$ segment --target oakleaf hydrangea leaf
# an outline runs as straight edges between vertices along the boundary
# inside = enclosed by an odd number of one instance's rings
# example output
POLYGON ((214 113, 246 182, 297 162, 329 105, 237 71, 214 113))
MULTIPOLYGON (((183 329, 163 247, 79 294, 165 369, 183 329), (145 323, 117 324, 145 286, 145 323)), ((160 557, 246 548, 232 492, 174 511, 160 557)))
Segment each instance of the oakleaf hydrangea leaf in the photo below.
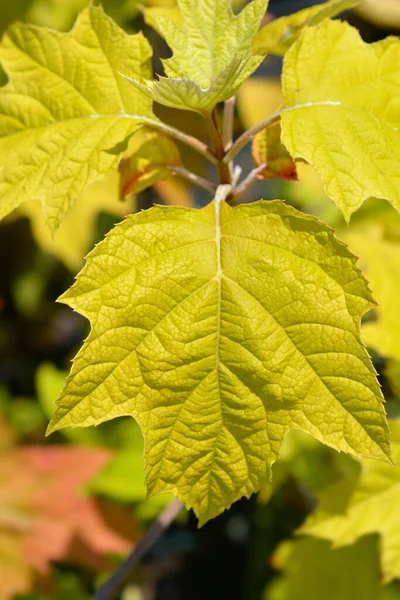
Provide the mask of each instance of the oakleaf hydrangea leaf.
POLYGON ((146 482, 149 494, 171 492, 195 510, 201 524, 223 511, 236 500, 259 490, 267 478, 268 466, 276 460, 286 431, 300 428, 338 450, 383 459, 389 452, 388 433, 379 385, 359 333, 360 316, 373 305, 371 295, 354 256, 315 218, 303 215, 278 200, 234 207, 215 201, 202 210, 158 206, 130 217, 118 226, 88 255, 87 263, 73 287, 60 298, 91 321, 92 331, 76 358, 48 432, 68 426, 89 426, 126 414, 137 419, 145 439, 146 482))
POLYGON ((285 56, 283 75, 283 87, 287 108, 282 117, 282 141, 294 158, 302 158, 313 165, 320 173, 326 194, 332 198, 347 220, 368 197, 385 198, 400 210, 400 92, 400 40, 392 37, 370 45, 363 42, 357 30, 346 23, 335 21, 326 21, 317 27, 307 28, 285 56))
POLYGON ((119 68, 138 77, 151 75, 150 63, 151 49, 142 34, 128 36, 99 8, 92 7, 82 12, 71 32, 63 33, 33 26, 17 24, 10 28, 1 45, 1 60, 10 82, 0 90, 0 218, 26 200, 35 199, 40 201, 48 224, 53 230, 57 228, 77 196, 93 181, 104 178, 117 164, 118 156, 102 151, 122 141, 140 125, 137 115, 151 117, 151 102, 131 86, 116 73, 119 68))
POLYGON ((384 582, 400 577, 400 532, 398 507, 400 499, 400 422, 390 421, 390 425, 394 459, 397 466, 386 464, 381 461, 369 460, 363 461, 363 469, 358 479, 354 480, 352 488, 346 479, 327 487, 319 496, 319 507, 307 520, 299 532, 331 540, 336 547, 351 544, 360 537, 369 534, 377 533, 381 535, 381 558, 384 582))
POLYGON ((163 61, 167 77, 161 77, 156 81, 147 81, 132 77, 130 73, 120 69, 132 82, 138 88, 154 100, 167 106, 188 110, 193 110, 201 113, 211 111, 218 102, 226 100, 235 94, 240 85, 258 66, 264 57, 253 55, 251 49, 252 40, 257 31, 267 7, 267 0, 254 0, 245 7, 238 16, 233 14, 230 0, 178 0, 184 26, 180 26, 176 21, 165 16, 153 16, 158 31, 163 35, 173 52, 173 57, 163 61))
POLYGON ((272 53, 278 55, 283 56, 298 38, 304 27, 308 27, 317 25, 327 18, 331 18, 359 4, 361 0, 330 0, 327 2, 309 7, 284 17, 278 18, 268 23, 257 33, 253 40, 252 49, 255 54, 261 54, 272 53))

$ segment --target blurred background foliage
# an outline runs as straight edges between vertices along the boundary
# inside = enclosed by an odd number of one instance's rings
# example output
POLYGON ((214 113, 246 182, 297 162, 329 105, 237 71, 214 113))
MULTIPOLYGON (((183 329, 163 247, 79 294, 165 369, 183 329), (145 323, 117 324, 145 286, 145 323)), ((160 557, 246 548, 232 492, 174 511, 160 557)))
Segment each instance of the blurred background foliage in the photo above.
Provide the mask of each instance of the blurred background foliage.
MULTIPOLYGON (((210 200, 208 192, 189 189, 185 183, 162 170, 162 145, 156 175, 145 148, 150 134, 142 133, 130 145, 141 151, 128 168, 145 173, 133 185, 115 172, 107 181, 93 185, 81 196, 53 239, 44 226, 39 204, 29 202, 0 225, 0 600, 88 600, 99 583, 103 581, 167 503, 168 495, 147 500, 143 480, 143 441, 138 427, 132 419, 118 419, 90 429, 67 429, 47 439, 43 436, 56 398, 63 386, 71 360, 88 331, 88 322, 55 300, 70 284, 83 263, 84 255, 125 215, 151 206, 154 202, 201 207, 210 200)), ((342 514, 364 483, 364 465, 352 458, 332 451, 305 434, 295 431, 287 436, 279 461, 274 465, 272 483, 253 498, 236 503, 231 509, 198 531, 192 514, 183 514, 138 567, 122 595, 122 600, 195 600, 212 599, 249 600, 393 600, 400 599, 400 551, 393 577, 387 577, 384 561, 384 527, 378 522, 343 546, 333 535, 328 539, 296 535, 296 531, 315 510, 327 490, 338 490, 331 517, 342 514)), ((400 261, 400 217, 387 203, 369 199, 347 227, 331 201, 324 196, 318 175, 310 166, 298 163, 298 182, 274 178, 259 181, 242 200, 285 198, 290 204, 327 222, 359 257, 379 305, 364 319, 364 337, 379 373, 390 419, 398 419, 400 412, 400 312, 398 308, 400 261)), ((279 80, 281 58, 269 56, 254 77, 245 83, 238 94, 235 127, 236 134, 270 114, 283 100, 279 80)), ((0 0, 0 32, 16 19, 67 31, 88 0, 0 0)), ((151 26, 153 9, 174 10, 175 0, 102 0, 106 11, 129 31, 144 30, 154 47, 154 71, 162 71, 158 57, 168 56, 168 48, 151 26)), ((400 28, 398 0, 368 0, 363 7, 347 16, 367 41, 375 41, 400 28)), ((167 121, 202 139, 205 127, 196 116, 156 106, 156 112, 167 121)), ((214 177, 208 166, 186 148, 178 147, 176 159, 201 176, 214 177)), ((390 515, 393 532, 400 531, 400 476, 394 468, 390 515)), ((307 7, 310 1, 271 0, 267 20, 307 7)), ((250 148, 240 153, 239 162, 245 173, 254 166, 250 148)), ((385 464, 376 476, 385 478, 385 464)), ((237 10, 246 0, 235 0, 237 10)))

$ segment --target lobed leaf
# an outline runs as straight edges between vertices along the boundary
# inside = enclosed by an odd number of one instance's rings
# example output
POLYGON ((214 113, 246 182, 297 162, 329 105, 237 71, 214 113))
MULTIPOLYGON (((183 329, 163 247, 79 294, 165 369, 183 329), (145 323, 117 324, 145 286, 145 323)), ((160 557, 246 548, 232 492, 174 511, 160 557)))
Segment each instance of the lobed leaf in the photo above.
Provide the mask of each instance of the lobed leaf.
POLYGON ((60 299, 91 320, 92 331, 76 358, 48 432, 68 426, 89 426, 126 414, 137 419, 145 439, 146 482, 149 494, 171 492, 195 510, 201 525, 231 505, 235 500, 259 490, 268 477, 268 467, 276 460, 285 434, 292 429, 302 429, 335 449, 382 459, 389 454, 388 433, 379 386, 371 363, 359 336, 360 316, 372 306, 371 294, 351 252, 321 223, 277 201, 234 207, 215 201, 202 210, 164 207, 157 207, 130 217, 116 228, 93 250, 75 284, 60 299))
POLYGON ((361 0, 330 0, 327 2, 309 7, 289 15, 275 19, 263 27, 255 36, 253 40, 252 49, 255 54, 265 54, 270 53, 283 56, 298 38, 304 28, 317 25, 326 19, 331 18, 359 4, 361 0))
MULTIPOLYGON (((365 460, 363 464, 363 469, 358 480, 350 488, 348 481, 341 481, 326 488, 319 496, 319 507, 306 521, 299 531, 306 534, 330 540, 334 543, 335 547, 343 546, 352 543, 360 537, 368 534, 377 533, 381 535, 381 558, 384 583, 400 576, 400 538, 398 522, 399 517, 397 509, 400 498, 400 468, 385 464, 379 461, 365 460)), ((400 422, 390 420, 390 426, 392 437, 394 459, 398 465, 400 458, 400 422)))
POLYGON ((371 45, 364 43, 357 30, 345 23, 334 21, 326 21, 317 27, 305 29, 299 39, 286 54, 283 73, 283 85, 286 107, 282 116, 282 141, 294 158, 302 158, 316 168, 321 176, 326 194, 332 198, 347 220, 367 198, 374 197, 388 199, 399 211, 400 207, 400 109, 400 40, 391 37, 371 45))
POLYGON ((81 14, 71 32, 63 33, 33 26, 17 24, 10 28, 1 45, 2 65, 9 76, 9 83, 0 90, 0 219, 26 200, 35 199, 41 202, 47 223, 53 231, 58 227, 75 200, 89 184, 106 176, 117 165, 118 157, 104 151, 119 143, 141 125, 139 116, 151 116, 151 102, 120 77, 115 70, 122 69, 138 77, 148 77, 151 72, 150 62, 151 48, 141 34, 128 36, 99 8, 90 7, 81 14))
POLYGON ((233 15, 230 0, 178 0, 183 26, 179 25, 176 15, 173 20, 163 15, 150 15, 157 29, 166 40, 173 52, 172 58, 162 61, 167 77, 161 77, 156 81, 148 81, 133 77, 128 77, 132 84, 153 100, 170 107, 201 112, 210 112, 218 102, 226 100, 235 94, 240 85, 258 66, 264 57, 252 55, 251 43, 267 7, 267 0, 254 0, 243 9, 239 15, 233 15))

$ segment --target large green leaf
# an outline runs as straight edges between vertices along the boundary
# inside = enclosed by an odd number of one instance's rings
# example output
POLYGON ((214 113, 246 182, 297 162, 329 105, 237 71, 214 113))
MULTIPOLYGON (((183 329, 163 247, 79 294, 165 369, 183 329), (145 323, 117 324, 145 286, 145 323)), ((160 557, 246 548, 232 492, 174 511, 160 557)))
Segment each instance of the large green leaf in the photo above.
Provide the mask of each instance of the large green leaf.
POLYGON ((284 61, 283 84, 287 108, 282 117, 282 140, 293 157, 299 157, 314 165, 321 175, 326 194, 333 199, 348 221, 353 212, 357 210, 365 199, 370 197, 385 198, 400 210, 400 90, 400 40, 392 38, 370 45, 364 43, 356 29, 345 23, 333 21, 326 21, 317 27, 306 28, 298 40, 287 53, 284 61))
POLYGON ((60 299, 91 320, 92 331, 77 357, 49 429, 50 433, 66 426, 90 426, 121 415, 132 415, 139 422, 145 439, 146 480, 149 493, 172 492, 196 511, 201 524, 224 510, 239 498, 258 490, 267 478, 268 465, 276 460, 286 431, 301 428, 332 447, 355 454, 384 458, 390 450, 381 394, 373 368, 359 336, 360 316, 373 305, 370 293, 353 255, 332 234, 330 229, 312 217, 305 216, 281 202, 260 202, 233 208, 216 200, 202 210, 158 207, 130 217, 93 250, 75 284, 60 299))
POLYGON ((257 54, 262 54, 271 53, 283 56, 296 40, 299 36, 304 27, 314 26, 320 23, 325 19, 334 17, 342 12, 351 8, 360 3, 361 0, 330 0, 327 2, 309 7, 289 15, 273 20, 262 28, 255 36, 252 44, 253 52, 257 54))
POLYGON ((92 8, 83 11, 71 33, 62 33, 43 28, 18 24, 14 25, 5 36, 1 46, 1 61, 11 81, 0 90, 0 217, 4 216, 24 201, 32 199, 40 200, 48 223, 53 230, 57 228, 76 197, 92 182, 105 176, 117 164, 118 156, 102 151, 122 141, 140 125, 140 120, 133 115, 151 116, 151 102, 116 74, 119 68, 136 76, 149 76, 151 49, 142 35, 127 36, 100 8, 92 8))
POLYGON ((153 16, 157 29, 163 36, 173 51, 173 57, 163 61, 167 77, 161 77, 156 81, 143 81, 120 69, 125 75, 129 76, 133 84, 154 100, 167 106, 201 112, 209 112, 218 102, 226 100, 234 95, 240 85, 255 70, 262 60, 262 56, 253 56, 251 49, 252 39, 256 33, 267 7, 267 0, 254 0, 244 8, 238 16, 233 14, 230 0, 178 0, 184 26, 180 26, 176 21, 164 16, 153 16))
MULTIPOLYGON (((326 488, 320 495, 318 509, 312 514, 301 528, 300 532, 331 540, 336 547, 352 543, 361 536, 372 533, 378 533, 382 536, 381 545, 381 557, 384 581, 387 582, 394 578, 400 578, 400 540, 399 513, 398 508, 400 500, 400 468, 373 460, 364 460, 363 465, 363 471, 351 488, 348 481, 340 482, 326 488)), ((392 437, 394 459, 398 466, 400 459, 400 422, 391 421, 390 426, 392 437)))

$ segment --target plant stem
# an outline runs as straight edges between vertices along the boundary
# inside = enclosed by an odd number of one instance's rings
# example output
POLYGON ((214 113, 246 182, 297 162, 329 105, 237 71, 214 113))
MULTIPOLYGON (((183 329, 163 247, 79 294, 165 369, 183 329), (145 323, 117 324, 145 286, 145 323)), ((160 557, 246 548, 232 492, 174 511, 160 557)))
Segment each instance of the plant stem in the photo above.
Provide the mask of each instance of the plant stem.
POLYGON ((140 117, 140 120, 146 125, 162 132, 184 143, 192 148, 199 153, 205 158, 214 164, 217 165, 219 161, 212 150, 205 144, 196 138, 185 133, 161 121, 144 117, 140 117))
POLYGON ((165 168, 172 173, 177 175, 185 179, 191 183, 203 188, 213 193, 214 194, 216 190, 217 186, 211 182, 206 179, 191 172, 184 167, 176 166, 166 166, 165 168))
POLYGON ((234 114, 236 98, 234 95, 233 97, 226 101, 224 107, 224 119, 223 138, 223 142, 224 150, 227 151, 231 147, 232 143, 233 134, 234 114))
POLYGON ((256 134, 273 124, 279 120, 281 116, 281 110, 278 110, 262 121, 249 129, 242 134, 233 144, 229 150, 228 150, 223 159, 223 163, 229 164, 233 159, 247 143, 251 141, 256 134))
POLYGON ((220 186, 225 184, 230 185, 232 181, 231 169, 229 163, 224 161, 225 151, 223 141, 217 125, 215 108, 211 114, 205 114, 204 116, 210 137, 212 146, 217 160, 216 165, 218 173, 220 186))
POLYGON ((254 184, 257 179, 259 174, 267 167, 267 163, 265 162, 251 171, 247 176, 235 189, 233 193, 233 201, 235 201, 243 194, 254 184))
POLYGON ((103 586, 95 593, 92 600, 113 600, 116 596, 127 579, 133 569, 150 548, 159 538, 173 521, 179 512, 183 507, 183 503, 174 498, 170 503, 153 523, 149 528, 145 535, 135 547, 131 553, 125 560, 113 573, 103 586))

